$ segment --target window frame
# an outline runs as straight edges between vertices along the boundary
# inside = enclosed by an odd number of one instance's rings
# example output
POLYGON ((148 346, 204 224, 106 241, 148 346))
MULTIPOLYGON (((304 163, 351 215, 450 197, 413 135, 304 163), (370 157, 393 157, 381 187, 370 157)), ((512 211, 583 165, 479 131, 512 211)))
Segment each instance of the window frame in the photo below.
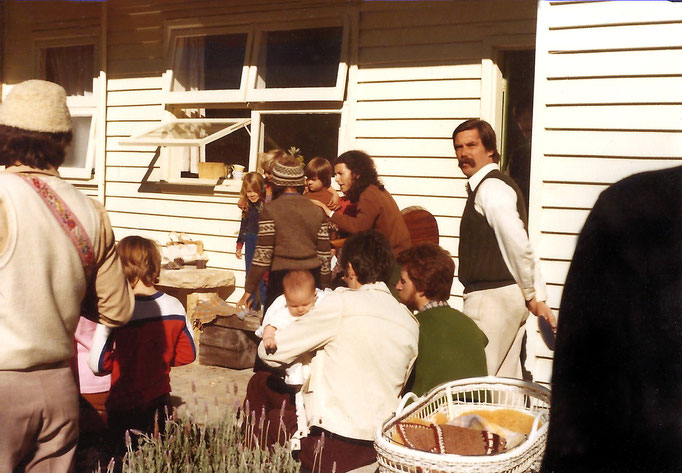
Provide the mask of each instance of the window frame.
POLYGON ((166 105, 187 104, 209 104, 222 103, 245 102, 250 63, 253 38, 253 28, 246 26, 204 27, 195 26, 170 26, 169 30, 167 50, 169 67, 166 72, 168 76, 162 95, 162 100, 166 105), (246 33, 247 37, 244 60, 242 68, 241 80, 239 89, 221 89, 190 91, 173 91, 174 72, 172 62, 177 50, 177 40, 186 37, 203 37, 207 36, 246 33))
POLYGON ((344 101, 348 72, 350 33, 350 17, 346 13, 314 19, 285 22, 261 22, 248 25, 226 26, 202 26, 195 24, 167 25, 167 82, 162 93, 162 101, 167 105, 235 103, 254 102, 279 102, 344 101), (331 87, 255 88, 258 75, 258 54, 265 34, 270 31, 289 31, 321 27, 342 27, 341 47, 336 84, 331 87), (174 77, 173 62, 179 38, 206 36, 236 33, 247 33, 244 64, 242 70, 240 89, 223 89, 192 91, 172 91, 174 77))
MULTIPOLYGON (((351 23, 354 17, 347 8, 335 8, 322 13, 311 10, 286 12, 275 22, 275 16, 265 18, 261 15, 236 15, 228 17, 216 17, 170 20, 165 23, 165 48, 168 67, 162 78, 161 102, 167 115, 176 120, 183 116, 210 108, 250 108, 250 145, 247 171, 256 171, 259 167, 258 156, 263 150, 264 134, 261 116, 268 114, 340 114, 337 150, 344 149, 347 138, 348 104, 345 99, 350 66, 351 23), (320 27, 341 27, 341 49, 336 84, 332 87, 315 87, 256 89, 258 51, 265 32, 316 28, 320 27), (173 91, 173 61, 178 38, 190 36, 203 36, 242 33, 247 33, 246 49, 240 89, 203 90, 199 91, 173 91)), ((162 178, 158 183, 197 186, 213 186, 213 192, 239 192, 242 180, 230 179, 220 180, 179 177, 181 171, 176 163, 171 162, 170 155, 162 146, 159 151, 162 178)), ((123 137, 119 142, 123 144, 132 144, 123 137)), ((173 192, 174 187, 169 187, 168 192, 173 192)))
POLYGON ((95 162, 98 119, 98 111, 96 106, 87 108, 81 107, 76 108, 69 106, 69 110, 72 117, 91 117, 86 157, 85 162, 83 167, 71 167, 63 165, 59 167, 59 172, 61 176, 66 178, 87 179, 93 178, 95 171, 95 162))
POLYGON ((135 145, 160 147, 160 155, 162 159, 162 174, 168 178, 160 181, 172 184, 180 184, 206 186, 217 186, 221 179, 208 179, 181 177, 181 170, 177 169, 170 161, 173 159, 170 154, 165 148, 172 147, 199 147, 200 162, 205 162, 205 146, 210 143, 241 129, 245 127, 251 136, 252 134, 248 127, 251 123, 251 118, 182 118, 172 118, 129 138, 123 138, 119 140, 119 144, 124 146, 135 145), (174 139, 152 138, 144 138, 149 134, 168 125, 179 123, 225 123, 226 127, 203 138, 174 139))
POLYGON ((348 68, 349 18, 346 14, 342 17, 302 21, 284 25, 280 23, 267 23, 258 25, 254 32, 255 38, 252 54, 252 63, 249 69, 249 79, 246 95, 247 101, 260 102, 283 101, 291 102, 312 101, 343 101, 345 91, 348 68), (332 87, 301 87, 279 88, 257 88, 256 83, 258 76, 258 57, 265 34, 271 31, 290 31, 324 27, 342 27, 341 49, 337 74, 336 85, 332 87))
POLYGON ((95 179, 97 171, 96 166, 96 156, 100 153, 98 149, 98 129, 103 123, 103 114, 106 109, 106 105, 102 99, 105 93, 103 89, 106 83, 106 76, 99 68, 100 52, 100 33, 99 28, 86 29, 78 33, 74 30, 64 33, 47 32, 36 34, 33 43, 34 72, 36 77, 45 78, 46 74, 46 67, 44 50, 50 48, 91 45, 93 46, 93 66, 92 93, 88 95, 71 95, 66 98, 68 110, 72 116, 91 116, 91 123, 89 133, 86 159, 83 167, 77 167, 59 166, 59 174, 65 178, 91 181, 95 179))

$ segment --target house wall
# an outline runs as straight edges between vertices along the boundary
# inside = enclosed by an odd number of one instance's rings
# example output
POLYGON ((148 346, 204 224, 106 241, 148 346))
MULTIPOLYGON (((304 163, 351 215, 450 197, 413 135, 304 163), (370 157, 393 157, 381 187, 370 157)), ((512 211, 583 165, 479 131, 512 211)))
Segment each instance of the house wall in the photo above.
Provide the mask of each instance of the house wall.
MULTIPOLYGON (((421 205, 436 215, 440 228, 442 245, 456 256, 459 218, 464 205, 464 177, 456 166, 451 143, 451 132, 461 120, 480 116, 489 94, 490 73, 484 63, 493 61, 496 49, 534 46, 535 1, 514 1, 507 9, 499 9, 496 2, 461 1, 450 4, 364 3, 358 6, 352 33, 348 94, 347 149, 360 148, 374 156, 381 176, 401 207, 421 205)), ((153 9, 130 2, 117 1, 109 4, 108 26, 109 86, 108 94, 106 203, 118 236, 141 232, 165 241, 170 230, 184 230, 189 236, 204 240, 210 266, 229 268, 237 273, 238 286, 243 282, 243 262, 235 259, 234 250, 240 215, 234 194, 177 194, 154 192, 155 185, 139 186, 144 176, 151 182, 158 178, 159 162, 150 167, 156 150, 152 148, 121 146, 116 141, 162 119, 159 94, 162 84, 160 76, 165 67, 163 36, 163 22, 205 15, 210 9, 213 19, 230 11, 228 22, 241 22, 244 18, 265 19, 276 11, 301 9, 302 18, 326 12, 334 2, 266 2, 234 3, 226 8, 223 2, 202 2, 189 8, 184 3, 175 1, 155 2, 153 9)), ((453 303, 461 306, 461 287, 455 283, 453 303)))
MULTIPOLYGON (((599 194, 610 184, 634 173, 682 165, 682 4, 664 1, 644 2, 550 2, 540 1, 538 17, 531 188, 542 190, 531 195, 531 233, 538 246, 553 308, 558 304, 580 229, 599 194)), ((542 375, 551 371, 551 355, 540 350, 539 368, 533 371, 542 375)))
MULTIPOLYGON (((682 8, 674 2, 538 2, 531 0, 458 0, 450 2, 403 2, 228 0, 156 0, 142 3, 131 0, 112 0, 96 4, 80 2, 25 2, 5 1, 5 82, 11 84, 34 76, 31 39, 47 28, 69 30, 82 26, 100 31, 106 39, 106 134, 98 145, 106 148, 106 165, 95 182, 81 188, 104 199, 118 238, 137 233, 166 243, 170 231, 184 231, 190 238, 204 240, 210 266, 234 270, 239 287, 244 282, 243 262, 233 256, 240 215, 236 194, 197 187, 160 186, 157 148, 121 146, 118 140, 152 127, 163 119, 162 75, 167 66, 165 36, 168 23, 193 17, 199 22, 247 23, 283 17, 313 18, 335 8, 350 12, 352 25, 343 149, 361 148, 374 156, 381 176, 401 208, 421 204, 438 219, 442 245, 456 256, 460 218, 465 202, 464 179, 454 160, 450 133, 460 121, 479 116, 501 127, 502 81, 497 59, 503 50, 537 48, 530 213, 531 232, 549 288, 549 304, 557 311, 563 284, 580 227, 599 193, 610 183, 637 171, 671 166, 682 161, 682 8)), ((548 382, 551 375, 551 353, 544 348, 531 319, 529 349, 536 381, 548 382)), ((461 285, 453 285, 453 305, 461 307, 461 285)), ((241 287, 231 298, 241 296, 241 287)))

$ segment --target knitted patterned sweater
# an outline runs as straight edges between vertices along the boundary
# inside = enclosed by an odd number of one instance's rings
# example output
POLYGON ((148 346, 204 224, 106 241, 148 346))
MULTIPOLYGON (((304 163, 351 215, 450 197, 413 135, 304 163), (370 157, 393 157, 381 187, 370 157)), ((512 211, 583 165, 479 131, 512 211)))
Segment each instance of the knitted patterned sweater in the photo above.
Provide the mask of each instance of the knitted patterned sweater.
POLYGON ((311 270, 319 267, 323 283, 329 280, 331 255, 328 226, 323 211, 308 199, 300 194, 283 194, 276 199, 265 205, 260 214, 258 240, 251 268, 247 276, 245 287, 246 293, 253 293, 264 274, 269 270, 273 271, 298 269, 311 270))

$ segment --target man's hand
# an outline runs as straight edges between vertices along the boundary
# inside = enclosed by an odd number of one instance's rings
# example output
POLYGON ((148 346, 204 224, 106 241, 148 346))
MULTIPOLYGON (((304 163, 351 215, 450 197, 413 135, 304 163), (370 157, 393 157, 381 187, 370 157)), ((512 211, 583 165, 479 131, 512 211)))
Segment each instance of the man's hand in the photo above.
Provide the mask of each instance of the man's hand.
POLYGON ((235 255, 237 259, 241 259, 242 257, 242 250, 241 248, 237 248, 235 254, 235 255))
POLYGON ((556 332, 557 326, 556 319, 550 307, 543 301, 537 301, 535 297, 529 301, 526 301, 526 305, 529 311, 538 317, 544 317, 549 324, 554 332, 556 332))
POLYGON ((263 331, 263 343, 267 354, 271 354, 276 352, 277 348, 275 338, 276 328, 268 324, 263 331))

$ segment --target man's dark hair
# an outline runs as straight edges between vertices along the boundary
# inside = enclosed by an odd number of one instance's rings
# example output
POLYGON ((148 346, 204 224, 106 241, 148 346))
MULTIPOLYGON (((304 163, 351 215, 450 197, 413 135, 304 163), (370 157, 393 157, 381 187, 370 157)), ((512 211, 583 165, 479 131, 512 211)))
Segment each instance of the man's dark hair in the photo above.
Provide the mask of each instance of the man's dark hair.
POLYGON ((72 131, 66 132, 52 133, 32 131, 0 124, 0 165, 11 166, 17 163, 44 170, 50 167, 57 168, 63 164, 65 157, 65 150, 72 140, 72 131))
POLYGON ((395 263, 395 259, 388 239, 382 234, 373 230, 367 230, 353 235, 346 240, 341 253, 341 264, 344 270, 351 264, 356 274, 358 281, 362 284, 374 283, 380 281, 387 282, 392 274, 395 263))
POLYGON ((430 243, 423 243, 411 247, 401 252, 397 258, 398 262, 407 273, 416 290, 422 292, 430 300, 445 301, 449 299, 455 272, 455 264, 449 253, 438 245, 430 243))
POLYGON ((481 142, 487 151, 493 151, 493 162, 498 163, 500 159, 500 155, 497 148, 496 137, 495 132, 489 123, 483 120, 477 119, 470 119, 457 126, 452 135, 453 145, 457 134, 464 131, 473 130, 477 130, 481 139, 481 142))
POLYGON ((351 171, 353 179, 351 187, 345 194, 351 202, 357 202, 361 193, 370 185, 375 184, 380 190, 384 191, 384 186, 379 179, 374 162, 368 154, 362 151, 356 150, 352 150, 344 153, 337 157, 334 161, 334 167, 338 164, 345 164, 347 168, 351 171))

